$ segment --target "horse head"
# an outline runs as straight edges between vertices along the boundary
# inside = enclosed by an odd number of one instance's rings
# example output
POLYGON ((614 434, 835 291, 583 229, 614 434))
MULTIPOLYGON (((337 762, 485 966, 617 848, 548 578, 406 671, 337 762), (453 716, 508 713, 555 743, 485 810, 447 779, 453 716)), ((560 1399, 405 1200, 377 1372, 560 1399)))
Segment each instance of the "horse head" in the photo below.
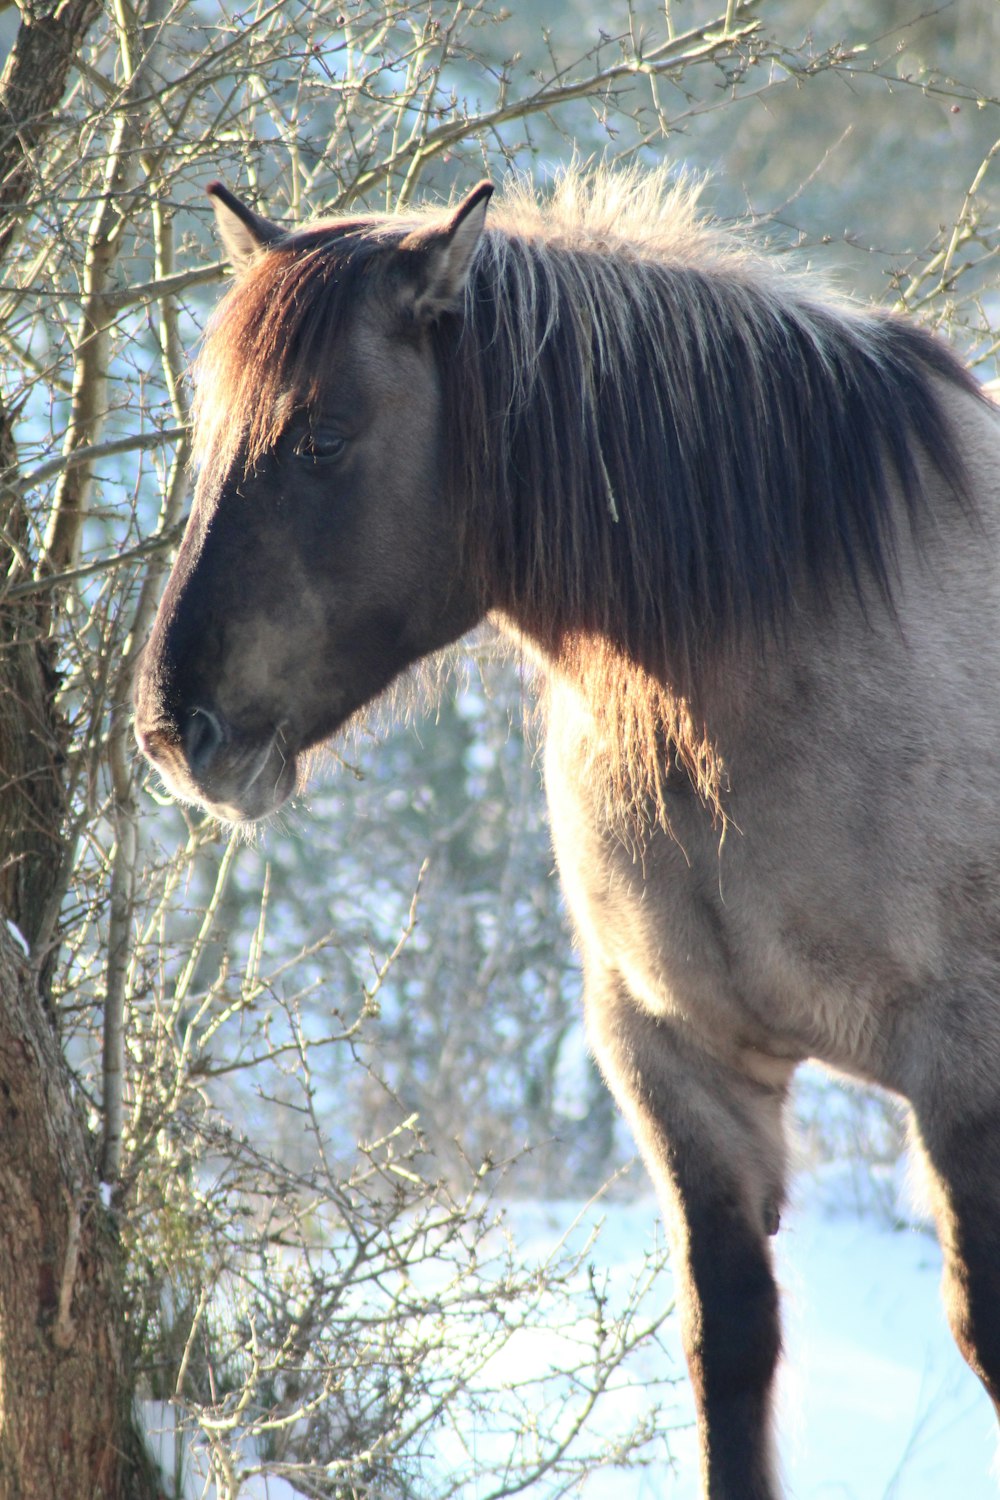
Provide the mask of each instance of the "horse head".
POLYGON ((137 740, 175 794, 235 821, 267 816, 295 789, 297 756, 331 734, 417 659, 457 639, 480 618, 485 605, 463 577, 442 455, 441 401, 434 342, 442 322, 458 322, 470 266, 482 233, 491 186, 483 182, 449 217, 410 229, 391 221, 331 221, 290 233, 258 215, 218 184, 209 187, 222 239, 238 277, 210 326, 197 374, 196 449, 200 470, 192 513, 140 667, 135 698, 137 740))

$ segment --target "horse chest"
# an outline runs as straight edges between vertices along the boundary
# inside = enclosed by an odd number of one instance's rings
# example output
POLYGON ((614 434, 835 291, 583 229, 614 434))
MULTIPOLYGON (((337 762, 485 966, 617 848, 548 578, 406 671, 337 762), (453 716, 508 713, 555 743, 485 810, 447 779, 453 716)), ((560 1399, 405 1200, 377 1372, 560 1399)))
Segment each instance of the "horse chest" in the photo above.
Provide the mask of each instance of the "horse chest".
POLYGON ((546 783, 554 846, 567 904, 574 923, 589 984, 614 976, 647 1013, 681 1028, 713 1054, 731 1059, 768 1086, 781 1081, 795 1063, 811 1055, 862 1077, 879 1074, 881 1039, 878 1015, 892 1016, 891 995, 907 992, 909 977, 866 925, 878 920, 872 911, 848 911, 827 891, 825 901, 816 897, 804 876, 793 876, 794 863, 777 834, 763 840, 731 826, 724 835, 692 791, 678 791, 672 833, 648 829, 642 845, 609 826, 603 810, 603 794, 570 716, 551 723, 546 753, 546 783))

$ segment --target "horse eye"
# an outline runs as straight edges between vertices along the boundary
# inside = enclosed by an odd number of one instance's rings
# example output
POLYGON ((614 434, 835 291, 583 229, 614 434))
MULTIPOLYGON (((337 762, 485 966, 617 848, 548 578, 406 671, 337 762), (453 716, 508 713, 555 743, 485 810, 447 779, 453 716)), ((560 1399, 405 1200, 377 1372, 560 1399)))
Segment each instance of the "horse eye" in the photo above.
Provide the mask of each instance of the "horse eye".
POLYGON ((294 451, 296 457, 314 463, 330 462, 340 457, 346 445, 346 440, 338 434, 328 431, 310 432, 304 434, 296 444, 294 451))

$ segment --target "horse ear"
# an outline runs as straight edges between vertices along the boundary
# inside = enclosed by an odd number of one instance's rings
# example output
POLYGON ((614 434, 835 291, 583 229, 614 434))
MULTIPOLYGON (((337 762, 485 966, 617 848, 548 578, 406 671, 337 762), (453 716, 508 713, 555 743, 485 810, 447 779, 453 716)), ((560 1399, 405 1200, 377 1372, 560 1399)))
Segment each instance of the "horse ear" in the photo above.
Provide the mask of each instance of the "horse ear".
POLYGON ((235 270, 244 272, 270 246, 283 236, 285 231, 244 204, 219 181, 208 184, 206 191, 212 199, 218 230, 226 252, 235 270))
POLYGON ((484 228, 487 204, 495 189, 489 181, 484 181, 471 191, 444 223, 412 231, 398 246, 410 275, 413 294, 413 311, 420 321, 431 321, 443 313, 460 309, 469 272, 484 228))

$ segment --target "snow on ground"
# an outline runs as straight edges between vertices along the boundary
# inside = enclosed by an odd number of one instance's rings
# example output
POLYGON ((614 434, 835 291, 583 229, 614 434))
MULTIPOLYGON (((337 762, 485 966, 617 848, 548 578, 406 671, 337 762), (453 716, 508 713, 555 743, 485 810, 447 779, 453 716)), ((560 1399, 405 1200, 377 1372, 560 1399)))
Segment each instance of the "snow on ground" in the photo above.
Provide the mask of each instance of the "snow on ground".
MULTIPOLYGON (((940 1257, 935 1240, 924 1229, 893 1229, 884 1216, 838 1208, 826 1186, 815 1177, 799 1183, 796 1203, 787 1212, 775 1246, 784 1302, 786 1356, 780 1386, 779 1442, 789 1500, 997 1500, 996 1428, 991 1406, 950 1340, 939 1297, 940 1257)), ((586 1500, 697 1500, 697 1472, 690 1392, 682 1381, 670 1397, 680 1429, 669 1434, 669 1455, 642 1472, 594 1471, 578 1492, 586 1500)), ((629 1284, 655 1231, 656 1207, 650 1200, 627 1204, 601 1203, 593 1213, 605 1223, 590 1259, 629 1284)), ((578 1204, 510 1204, 507 1223, 525 1258, 544 1260, 580 1212, 578 1204)), ((674 1369, 663 1372, 663 1350, 642 1350, 635 1356, 634 1379, 598 1406, 598 1422, 620 1430, 643 1411, 642 1379, 652 1374, 679 1374, 684 1367, 672 1319, 666 1358, 674 1369)), ((566 1356, 557 1334, 538 1328, 520 1335, 497 1358, 512 1364, 515 1376, 566 1356)), ((287 1483, 257 1478, 241 1492, 241 1500, 297 1500, 287 1483)), ((479 1421, 479 1430, 466 1436, 465 1449, 487 1454, 497 1440, 479 1421)), ((186 1496, 212 1496, 191 1474, 186 1496)), ((546 1500, 552 1487, 540 1484, 525 1492, 533 1500, 546 1500)), ((170 1426, 170 1413, 161 1408, 148 1424, 170 1426)), ((447 1473, 448 1444, 438 1448, 438 1466, 447 1473)), ((463 1500, 476 1500, 476 1483, 462 1489, 463 1500)), ((486 1372, 493 1381, 506 1374, 502 1364, 486 1372)), ((661 1296, 673 1295, 667 1277, 661 1296)))
POLYGON ((948 1330, 939 1294, 940 1254, 934 1237, 917 1229, 896 1230, 879 1221, 831 1211, 808 1199, 798 1212, 791 1212, 778 1244, 780 1279, 784 1292, 787 1354, 782 1375, 780 1437, 787 1483, 794 1500, 996 1500, 996 1421, 989 1401, 959 1355, 948 1330))
MULTIPOLYGON (((780 1383, 779 1444, 789 1500, 998 1500, 997 1427, 991 1404, 959 1355, 947 1327, 939 1294, 940 1256, 934 1236, 921 1229, 894 1229, 884 1218, 833 1208, 821 1183, 802 1180, 776 1242, 779 1280, 783 1291, 786 1354, 780 1383)), ((580 1492, 585 1500, 696 1500, 698 1489, 693 1433, 672 1433, 670 1445, 676 1464, 633 1475, 595 1474, 580 1492)), ((656 1207, 651 1201, 642 1205, 600 1206, 607 1221, 593 1256, 602 1263, 628 1268, 656 1207)), ((561 1207, 547 1210, 552 1233, 561 1233, 570 1210, 561 1207)), ((690 1392, 678 1390, 678 1417, 691 1419, 690 1392)), ((536 1239, 540 1210, 523 1211, 536 1239)), ((521 1209, 509 1210, 516 1234, 521 1209)))

